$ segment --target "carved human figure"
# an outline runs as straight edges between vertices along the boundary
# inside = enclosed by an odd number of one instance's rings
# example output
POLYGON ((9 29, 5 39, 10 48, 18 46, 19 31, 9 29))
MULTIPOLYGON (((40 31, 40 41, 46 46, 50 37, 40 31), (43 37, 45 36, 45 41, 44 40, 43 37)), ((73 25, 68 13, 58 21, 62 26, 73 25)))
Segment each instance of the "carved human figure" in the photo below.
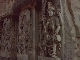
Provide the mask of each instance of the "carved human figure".
POLYGON ((48 13, 48 20, 46 24, 47 36, 46 36, 48 41, 47 44, 48 50, 49 50, 52 48, 54 50, 50 51, 52 52, 48 51, 49 52, 51 52, 49 53, 52 57, 56 57, 57 53, 55 52, 57 52, 57 48, 59 48, 59 43, 61 40, 61 38, 59 34, 60 28, 61 28, 60 23, 59 16, 58 18, 57 14, 55 10, 55 8, 50 1, 49 3, 48 1, 48 11, 47 9, 48 13), (51 41, 51 43, 48 42, 51 41))

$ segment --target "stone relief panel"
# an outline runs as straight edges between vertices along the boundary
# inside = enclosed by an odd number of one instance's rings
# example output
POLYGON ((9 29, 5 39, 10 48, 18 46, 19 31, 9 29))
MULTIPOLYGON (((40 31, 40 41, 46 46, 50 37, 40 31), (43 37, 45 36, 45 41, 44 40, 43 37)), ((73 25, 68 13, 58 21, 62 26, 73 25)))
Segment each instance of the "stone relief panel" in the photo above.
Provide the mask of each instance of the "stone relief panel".
MULTIPOLYGON (((12 20, 10 19, 12 18, 5 18, 3 24, 2 34, 1 39, 1 50, 4 52, 11 52, 12 48, 11 49, 13 41, 15 37, 14 36, 14 24, 12 20)), ((6 54, 5 53, 5 55, 6 55, 6 54)))
POLYGON ((31 18, 30 14, 31 14, 29 10, 27 8, 26 10, 21 12, 19 18, 19 38, 17 42, 17 49, 18 53, 23 54, 27 54, 25 53, 29 54, 31 52, 32 48, 32 25, 31 18))
POLYGON ((55 5, 54 7, 53 4, 49 1, 44 0, 42 3, 43 5, 42 6, 42 10, 39 15, 39 19, 40 17, 39 22, 39 35, 40 33, 39 37, 40 35, 39 46, 38 52, 39 50, 39 56, 47 57, 51 58, 50 57, 55 59, 58 60, 56 59, 60 60, 61 58, 61 33, 60 35, 61 31, 60 33, 61 29, 61 26, 60 17, 58 13, 60 12, 59 9, 55 9, 55 5), (46 7, 47 4, 47 9, 46 7), (46 10, 46 14, 45 12, 46 10))

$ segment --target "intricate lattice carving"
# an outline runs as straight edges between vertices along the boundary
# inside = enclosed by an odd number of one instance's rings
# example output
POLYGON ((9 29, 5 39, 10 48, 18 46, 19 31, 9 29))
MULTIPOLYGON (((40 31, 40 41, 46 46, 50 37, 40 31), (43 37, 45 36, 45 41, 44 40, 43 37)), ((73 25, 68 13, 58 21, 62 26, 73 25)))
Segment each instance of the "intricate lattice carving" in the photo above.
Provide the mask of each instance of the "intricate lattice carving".
POLYGON ((46 18, 45 14, 44 16, 45 12, 46 3, 47 1, 46 0, 42 0, 42 10, 39 15, 40 20, 39 21, 39 31, 40 35, 39 48, 39 53, 40 51, 39 55, 41 56, 45 56, 46 52, 45 53, 46 49, 46 40, 44 39, 46 39, 44 35, 45 35, 44 30, 44 28, 45 22, 44 22, 46 18))
POLYGON ((30 14, 30 11, 28 9, 26 10, 22 12, 21 12, 19 20, 19 41, 17 41, 18 45, 17 47, 18 49, 18 53, 23 53, 21 54, 28 53, 30 50, 31 52, 32 47, 31 42, 32 44, 31 40, 32 26, 30 14))
POLYGON ((12 41, 11 41, 14 37, 14 31, 13 33, 14 29, 12 28, 14 28, 12 20, 9 18, 5 18, 3 24, 2 35, 2 39, 1 43, 3 44, 1 44, 2 48, 1 46, 3 52, 4 51, 11 52, 11 47, 12 41))

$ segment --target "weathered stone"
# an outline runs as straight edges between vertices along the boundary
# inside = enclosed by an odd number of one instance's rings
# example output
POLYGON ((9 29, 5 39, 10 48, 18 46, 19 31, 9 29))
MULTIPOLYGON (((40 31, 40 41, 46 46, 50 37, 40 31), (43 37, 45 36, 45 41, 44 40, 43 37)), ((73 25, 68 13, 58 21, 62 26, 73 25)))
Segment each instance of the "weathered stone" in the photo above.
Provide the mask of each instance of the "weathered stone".
POLYGON ((80 1, 78 0, 35 0, 5 0, 0 0, 0 52, 1 60, 32 60, 32 56, 34 60, 67 60, 80 60, 80 1), (54 17, 59 20, 60 24, 61 25, 59 25, 57 20, 56 20, 57 22, 55 26, 54 27, 54 22, 51 20, 55 20, 53 19, 51 19, 55 13, 57 17, 54 17), (54 28, 57 30, 53 33, 54 28), (56 12, 55 12, 54 11, 56 8, 56 12), (57 24, 58 25, 58 29, 57 28, 57 24), (52 40, 56 40, 55 42, 52 40), (17 57, 17 59, 15 58, 13 57, 17 57), (17 17, 17 18, 15 17, 16 15, 17 17), (39 37, 37 36, 38 34, 39 36, 39 37), (53 8, 55 7, 55 9, 53 8), (50 19, 51 21, 49 21, 50 19), (15 10, 17 11, 14 11, 15 10), (18 13, 20 14, 17 14, 18 13), (37 45, 39 46, 36 46, 37 45))
MULTIPOLYGON (((31 19, 30 12, 27 8, 26 10, 20 13, 19 20, 19 40, 17 42, 17 47, 18 51, 17 49, 18 54, 21 54, 21 56, 25 56, 21 58, 23 59, 20 60, 26 60, 23 58, 25 57, 26 59, 25 55, 22 54, 27 54, 27 55, 32 54, 29 52, 32 52, 32 36, 31 38, 32 30, 32 26, 31 19)), ((18 57, 18 59, 19 59, 19 58, 18 57)))

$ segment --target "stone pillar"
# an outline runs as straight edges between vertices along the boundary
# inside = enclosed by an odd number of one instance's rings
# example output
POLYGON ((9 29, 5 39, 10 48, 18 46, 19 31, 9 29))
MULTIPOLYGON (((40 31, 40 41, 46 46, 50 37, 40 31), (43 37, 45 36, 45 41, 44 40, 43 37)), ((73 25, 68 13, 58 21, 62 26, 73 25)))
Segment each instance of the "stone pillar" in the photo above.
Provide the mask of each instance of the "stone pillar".
POLYGON ((18 18, 19 20, 18 16, 15 16, 11 18, 13 21, 13 26, 14 24, 13 30, 13 34, 15 35, 12 36, 13 38, 11 42, 12 42, 12 45, 11 50, 12 48, 11 52, 12 56, 12 60, 17 60, 17 46, 18 34, 18 18))
POLYGON ((35 9, 35 7, 32 8, 32 13, 33 25, 33 60, 38 60, 38 46, 39 36, 38 32, 39 34, 39 32, 38 28, 39 30, 38 25, 38 13, 35 9))
POLYGON ((63 5, 64 1, 62 0, 60 0, 61 11, 60 16, 62 26, 61 31, 62 29, 62 41, 61 42, 62 46, 61 55, 61 59, 64 60, 64 47, 65 41, 65 37, 64 24, 64 18, 62 17, 64 17, 63 13, 64 9, 63 5))

